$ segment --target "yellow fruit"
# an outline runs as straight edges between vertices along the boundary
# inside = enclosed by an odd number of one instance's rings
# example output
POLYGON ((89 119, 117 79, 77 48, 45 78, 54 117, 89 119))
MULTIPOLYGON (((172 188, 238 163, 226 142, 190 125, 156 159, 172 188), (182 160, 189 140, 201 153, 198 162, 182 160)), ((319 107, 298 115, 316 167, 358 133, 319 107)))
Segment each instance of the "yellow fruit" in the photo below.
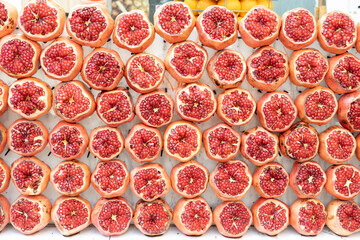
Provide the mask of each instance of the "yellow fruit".
MULTIPOLYGON (((197 9, 198 1, 199 0, 184 0, 184 4, 185 3, 192 9, 197 9)), ((193 11, 194 15, 198 15, 197 11, 193 11)))
POLYGON ((239 16, 238 19, 238 24, 240 22, 243 17, 239 16))
MULTIPOLYGON (((241 2, 241 10, 245 11, 249 11, 252 8, 257 5, 257 1, 255 0, 244 0, 242 1, 241 2)), ((240 12, 240 16, 243 17, 246 15, 246 12, 240 12)))
MULTIPOLYGON (((208 7, 214 5, 216 5, 216 1, 214 0, 199 0, 197 5, 197 9, 201 10, 205 10, 208 7)), ((199 10, 198 14, 199 14, 203 11, 200 12, 199 10)))
MULTIPOLYGON (((269 0, 258 0, 257 3, 257 5, 263 5, 268 8, 269 8, 269 0)), ((272 11, 273 8, 273 4, 271 0, 270 2, 270 8, 272 11)))
MULTIPOLYGON (((228 9, 233 11, 237 11, 241 10, 241 4, 239 0, 226 0, 226 7, 225 4, 225 0, 219 0, 217 4, 217 5, 224 6, 228 9)), ((240 14, 236 12, 235 12, 236 15, 240 14)))

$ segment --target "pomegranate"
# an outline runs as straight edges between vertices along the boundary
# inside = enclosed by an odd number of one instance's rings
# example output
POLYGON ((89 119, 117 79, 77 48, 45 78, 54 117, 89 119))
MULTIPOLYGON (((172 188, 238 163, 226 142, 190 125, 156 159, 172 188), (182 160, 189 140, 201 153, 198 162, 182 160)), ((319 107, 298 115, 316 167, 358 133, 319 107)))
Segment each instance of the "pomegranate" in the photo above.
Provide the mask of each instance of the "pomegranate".
POLYGON ((92 94, 85 86, 82 82, 75 80, 61 83, 56 86, 54 91, 53 108, 54 111, 59 117, 68 122, 78 122, 84 119, 93 114, 95 110, 95 102, 94 98, 92 94))
POLYGON ((349 160, 354 156, 356 147, 356 141, 354 137, 351 132, 339 126, 331 126, 319 135, 320 142, 319 155, 322 159, 332 164, 341 164, 349 160))
POLYGON ((207 155, 210 159, 222 162, 225 162, 229 160, 234 158, 239 153, 241 140, 240 136, 241 135, 229 126, 223 123, 220 123, 210 128, 209 128, 203 132, 203 137, 202 137, 205 150, 207 155))
POLYGON ((133 210, 132 208, 125 199, 121 197, 116 198, 108 199, 103 198, 99 199, 95 205, 91 215, 92 224, 97 228, 100 233, 106 236, 113 236, 120 235, 124 233, 128 230, 133 214, 133 210))
POLYGON ((214 222, 218 230, 223 236, 228 237, 234 237, 238 238, 243 236, 247 231, 251 225, 253 220, 252 214, 250 210, 241 200, 230 202, 224 202, 217 206, 214 210, 213 214, 214 222))
POLYGON ((151 202, 147 202, 140 200, 137 202, 133 219, 134 225, 144 234, 150 236, 156 236, 164 234, 169 228, 172 220, 172 211, 168 204, 164 200, 160 199, 157 199, 151 202))
POLYGON ((248 160, 257 166, 261 166, 265 164, 274 160, 278 156, 279 150, 279 141, 278 136, 270 132, 259 126, 250 129, 244 132, 241 137, 241 146, 240 150, 242 155, 248 160))
POLYGON ((322 230, 324 226, 326 221, 327 213, 325 207, 321 201, 315 198, 309 199, 302 199, 298 198, 290 207, 290 223, 295 230, 302 235, 309 236, 315 236, 319 234, 322 230))
POLYGON ((360 53, 360 40, 359 42, 360 36, 360 24, 358 23, 356 27, 357 35, 356 40, 357 38, 355 46, 358 53, 359 51, 360 53))
POLYGON ((209 205, 204 198, 200 197, 195 197, 197 198, 189 199, 183 198, 179 199, 174 208, 173 217, 173 222, 178 229, 184 234, 189 235, 193 235, 195 236, 204 234, 210 227, 213 222, 213 217, 211 209, 209 205))
POLYGON ((133 53, 137 53, 144 52, 152 43, 154 39, 155 35, 155 31, 153 26, 148 18, 145 13, 141 10, 133 10, 128 12, 124 12, 118 15, 115 21, 115 28, 113 32, 113 41, 118 47, 123 48, 133 53))
POLYGON ((330 89, 322 86, 318 86, 313 88, 307 89, 298 95, 294 102, 298 110, 298 115, 301 120, 305 122, 314 124, 319 125, 324 125, 330 122, 335 115, 338 108, 338 104, 335 93, 330 89))
POLYGON ((298 50, 308 46, 312 44, 316 40, 317 36, 316 22, 314 17, 309 10, 302 8, 296 8, 285 12, 282 16, 282 24, 281 29, 279 33, 279 39, 283 44, 286 48, 293 50, 298 50))
POLYGON ((237 30, 238 26, 237 22, 237 18, 234 12, 222 6, 214 5, 206 8, 197 18, 196 22, 196 26, 198 33, 200 42, 204 45, 212 48, 216 50, 221 50, 235 43, 237 39, 237 30))
POLYGON ((166 69, 171 75, 176 80, 181 83, 186 83, 197 82, 201 77, 203 75, 208 58, 208 54, 206 50, 194 42, 189 40, 173 44, 168 50, 164 62, 166 69))
POLYGON ((231 160, 227 162, 219 162, 216 166, 210 175, 209 182, 217 197, 225 201, 231 201, 238 200, 245 196, 251 186, 252 180, 252 176, 250 171, 246 163, 242 161, 238 160, 231 160))
POLYGON ((48 131, 44 125, 39 121, 32 121, 24 119, 18 119, 9 126, 7 136, 7 144, 10 150, 15 153, 24 156, 31 156, 35 155, 39 153, 46 147, 48 140, 48 131))
POLYGON ((40 62, 42 69, 47 77, 62 81, 68 81, 72 80, 77 76, 81 69, 83 60, 83 51, 81 46, 66 37, 59 37, 46 47, 42 51, 40 57, 40 62))
POLYGON ((330 52, 336 54, 341 54, 345 52, 355 45, 356 38, 357 34, 357 30, 355 26, 355 23, 351 16, 340 11, 336 10, 323 15, 319 20, 317 26, 318 36, 318 40, 321 46, 325 51, 330 52))
POLYGON ((281 201, 277 199, 268 199, 260 197, 257 201, 254 202, 251 208, 251 211, 253 215, 254 220, 254 226, 259 232, 264 233, 271 236, 274 236, 286 229, 289 224, 290 218, 290 211, 287 205, 281 201))
POLYGON ((120 87, 110 91, 105 91, 98 94, 96 100, 96 110, 97 114, 102 121, 111 127, 116 127, 127 122, 131 122, 134 117, 134 107, 130 96, 128 91, 121 87, 120 87))
POLYGON ((252 118, 256 110, 256 104, 255 100, 249 91, 244 89, 236 88, 232 88, 234 89, 229 89, 223 92, 218 95, 217 104, 217 113, 218 117, 226 123, 232 126, 239 126, 247 124, 252 118))
POLYGON ((326 210, 327 214, 326 225, 335 233, 341 236, 348 236, 357 232, 360 231, 360 207, 353 201, 343 201, 335 199, 328 203, 326 210))
POLYGON ((195 25, 195 18, 193 13, 190 7, 186 3, 180 2, 167 2, 157 8, 154 14, 154 25, 156 33, 160 35, 165 40, 170 43, 174 43, 179 42, 186 40, 192 31, 195 25))
POLYGON ((175 94, 175 109, 178 114, 182 119, 187 120, 193 122, 203 122, 209 120, 214 114, 217 108, 217 100, 214 93, 211 88, 207 85, 202 83, 192 83, 178 88, 175 94))
POLYGON ((96 48, 89 54, 85 57, 84 62, 82 66, 81 73, 82 79, 92 88, 98 90, 113 90, 117 86, 121 79, 123 75, 124 71, 124 64, 121 59, 117 52, 111 49, 103 48, 96 48))
MULTIPOLYGON (((0 80, 0 116, 7 110, 8 106, 8 104, 9 88, 7 84, 0 80)), ((1 5, 1 0, 0 1, 0 7, 1 5)))
POLYGON ((167 124, 171 122, 173 118, 174 107, 174 103, 171 97, 162 90, 157 90, 152 92, 140 95, 137 100, 135 106, 135 110, 136 114, 143 124, 148 125, 146 126, 154 127, 158 128, 167 124))
POLYGON ((10 220, 9 212, 10 210, 10 204, 6 198, 2 195, 0 195, 0 228, 0 232, 4 229, 9 222, 10 220))
MULTIPOLYGON (((133 56, 127 61, 124 74, 128 85, 135 91, 139 93, 148 93, 156 89, 163 81, 165 73, 165 66, 162 60, 151 54, 145 53, 140 53, 133 56)), ((180 1, 179 4, 183 4, 180 1)))
POLYGON ((9 90, 8 104, 10 109, 14 112, 27 119, 32 120, 36 119, 45 114, 50 110, 51 106, 52 96, 52 92, 50 86, 46 83, 36 78, 30 77, 32 78, 25 78, 15 81, 10 85, 9 90))
POLYGON ((357 196, 360 192, 360 170, 354 166, 349 164, 345 164, 343 165, 339 165, 337 166, 333 165, 329 167, 326 171, 327 180, 325 186, 326 191, 337 198, 343 200, 349 200, 357 196))
POLYGON ((356 57, 350 53, 345 53, 340 55, 331 57, 329 60, 329 70, 326 74, 325 79, 326 84, 336 93, 341 94, 348 93, 356 91, 360 89, 360 59, 356 57))
POLYGON ((195 160, 191 160, 187 162, 179 163, 172 168, 170 176, 171 180, 172 189, 178 194, 185 198, 193 198, 198 196, 205 192, 206 188, 207 188, 209 176, 209 172, 207 168, 195 160))
POLYGON ((73 124, 62 121, 55 126, 49 134, 49 140, 50 150, 53 155, 63 160, 70 160, 74 159, 79 158, 84 154, 88 145, 89 139, 86 130, 82 125, 78 124, 73 124))
POLYGON ((135 124, 131 129, 125 140, 125 147, 127 151, 134 161, 141 163, 150 162, 156 160, 160 155, 163 146, 163 142, 161 134, 159 130, 155 128, 149 127, 143 124, 135 124))
POLYGON ((351 131, 360 131, 360 110, 359 106, 360 102, 360 92, 358 91, 352 93, 346 94, 340 97, 338 101, 338 107, 337 116, 338 120, 342 126, 351 131))
POLYGON ((50 172, 51 170, 47 164, 35 157, 21 157, 12 163, 11 168, 11 178, 17 190, 23 195, 38 195, 42 193, 46 188, 48 184, 49 180, 50 172))
POLYGON ((283 132, 287 130, 291 127, 295 120, 297 116, 298 111, 296 107, 289 94, 284 92, 274 92, 270 93, 267 93, 263 95, 257 103, 257 111, 260 123, 266 129, 270 131, 277 132, 283 132))
POLYGON ((10 222, 15 229, 20 232, 24 234, 29 235, 37 232, 47 226, 51 219, 50 210, 51 212, 51 203, 46 197, 42 195, 34 196, 26 196, 20 195, 11 205, 9 214, 10 218, 10 222))
MULTIPOLYGON (((0 27, 0 38, 12 33, 15 30, 17 23, 18 14, 17 9, 14 5, 7 1, 3 0, 1 0, 0 3, 1 18, 0 27)), ((4 228, 4 225, 2 225, 0 227, 3 226, 4 228)))
POLYGON ((2 153, 5 147, 7 140, 7 131, 4 125, 0 123, 0 153, 2 153))
POLYGON ((297 122, 289 129, 283 133, 279 136, 280 148, 282 154, 289 159, 301 162, 307 161, 313 159, 317 155, 319 148, 319 139, 318 134, 315 128, 307 123, 303 122, 297 122))
POLYGON ((317 86, 321 83, 329 69, 329 65, 326 57, 321 54, 318 50, 312 49, 304 49, 298 50, 293 52, 290 57, 289 62, 289 73, 290 81, 294 84, 298 86, 306 87, 311 88, 317 86))
POLYGON ((124 147, 124 140, 123 136, 121 132, 118 128, 113 128, 105 126, 106 127, 98 127, 92 130, 89 137, 89 145, 88 147, 90 152, 101 161, 108 161, 116 157, 123 151, 124 147))
POLYGON ((91 206, 89 201, 79 196, 60 196, 55 202, 51 210, 51 218, 54 223, 56 227, 62 235, 67 236, 73 235, 79 232, 89 226, 91 222, 90 216, 91 214, 91 206))
MULTIPOLYGON (((10 169, 8 165, 6 163, 1 157, 0 160, 0 193, 3 193, 8 188, 10 181, 11 176, 10 175, 10 169)), ((1 214, 0 215, 0 232, 1 230, 1 214)), ((0 203, 1 201, 1 196, 0 198, 0 203)), ((0 212, 1 213, 1 209, 0 212)))
POLYGON ((182 162, 186 162, 190 160, 197 154, 198 154, 202 146, 202 135, 200 129, 194 124, 190 122, 184 121, 175 121, 170 124, 166 129, 164 133, 164 150, 167 155, 177 160, 182 162))
POLYGON ((114 21, 110 15, 105 5, 99 4, 88 4, 84 5, 77 5, 71 9, 66 22, 66 28, 67 32, 73 40, 77 43, 81 45, 88 46, 93 48, 100 47, 105 44, 110 37, 112 33, 114 26, 114 21))
POLYGON ((269 46, 265 46, 255 51, 247 60, 247 66, 248 70, 247 75, 247 79, 250 85, 261 90, 269 92, 277 90, 286 80, 289 74, 289 69, 288 62, 286 54, 274 48, 269 46))
POLYGON ((29 77, 35 74, 38 69, 39 57, 40 57, 41 47, 37 42, 32 41, 28 39, 23 35, 11 34, 4 37, 0 39, 0 70, 9 76, 17 79, 29 77))
POLYGON ((62 195, 70 196, 74 196, 78 195, 88 189, 90 182, 90 168, 84 163, 75 160, 71 161, 64 161, 58 164, 56 167, 52 169, 50 176, 50 180, 56 192, 62 195))
POLYGON ((259 5, 249 10, 239 23, 239 31, 242 38, 245 44, 253 48, 257 48, 263 46, 270 45, 275 42, 279 34, 281 24, 281 20, 279 15, 265 6, 259 5))
POLYGON ((225 49, 215 53, 209 61, 207 68, 207 72, 210 78, 215 85, 220 88, 227 89, 236 87, 240 86, 244 79, 246 74, 247 70, 245 59, 241 53, 237 51, 225 49))
POLYGON ((355 139, 356 139, 356 153, 355 151, 356 155, 356 158, 359 159, 360 159, 360 134, 358 134, 355 139))
POLYGON ((299 198, 315 198, 319 196, 324 187, 326 180, 327 180, 326 175, 320 164, 314 161, 308 161, 306 162, 294 162, 292 169, 290 173, 290 186, 295 193, 299 198))
POLYGON ((156 163, 146 163, 135 168, 131 171, 130 176, 130 188, 135 195, 145 201, 149 202, 161 197, 165 195, 169 192, 171 185, 169 177, 166 172, 164 168, 160 164, 156 163))
POLYGON ((253 174, 253 183, 252 181, 253 186, 259 195, 264 198, 277 198, 281 196, 286 192, 289 182, 289 176, 284 167, 278 163, 274 162, 272 163, 268 163, 260 167, 256 168, 253 174))
POLYGON ((91 176, 91 183, 93 187, 102 197, 107 198, 111 198, 121 196, 126 191, 129 181, 129 173, 125 164, 125 163, 119 160, 113 160, 106 162, 99 162, 93 172, 91 176))

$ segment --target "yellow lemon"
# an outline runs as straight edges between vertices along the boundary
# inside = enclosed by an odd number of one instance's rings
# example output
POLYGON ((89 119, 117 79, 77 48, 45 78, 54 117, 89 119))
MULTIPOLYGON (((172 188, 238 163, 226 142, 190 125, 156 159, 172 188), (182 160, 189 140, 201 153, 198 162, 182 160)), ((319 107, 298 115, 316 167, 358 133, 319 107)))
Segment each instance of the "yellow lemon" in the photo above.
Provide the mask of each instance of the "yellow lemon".
MULTIPOLYGON (((197 9, 201 10, 205 10, 208 7, 214 5, 216 5, 216 1, 214 0, 199 0, 197 4, 197 9)), ((203 11, 199 12, 197 13, 199 14, 203 11)))
MULTIPOLYGON (((241 2, 241 10, 245 11, 249 11, 252 8, 257 5, 257 1, 255 0, 244 0, 242 1, 241 2)), ((240 12, 240 16, 243 17, 246 15, 246 12, 240 12)))
MULTIPOLYGON (((185 3, 192 9, 197 9, 198 0, 184 0, 184 4, 185 3)), ((193 11, 194 15, 198 15, 197 11, 193 11)))
POLYGON ((272 1, 266 0, 258 0, 257 3, 257 5, 263 5, 268 8, 269 8, 269 1, 270 3, 270 9, 272 10, 273 9, 273 5, 272 1))
POLYGON ((238 23, 240 23, 240 22, 243 17, 239 16, 238 19, 238 23))
MULTIPOLYGON (((237 11, 241 10, 241 4, 239 0, 226 0, 226 7, 225 4, 225 0, 219 0, 217 4, 218 5, 224 6, 228 9, 233 11, 237 11)), ((240 13, 236 12, 234 13, 237 15, 240 13)))

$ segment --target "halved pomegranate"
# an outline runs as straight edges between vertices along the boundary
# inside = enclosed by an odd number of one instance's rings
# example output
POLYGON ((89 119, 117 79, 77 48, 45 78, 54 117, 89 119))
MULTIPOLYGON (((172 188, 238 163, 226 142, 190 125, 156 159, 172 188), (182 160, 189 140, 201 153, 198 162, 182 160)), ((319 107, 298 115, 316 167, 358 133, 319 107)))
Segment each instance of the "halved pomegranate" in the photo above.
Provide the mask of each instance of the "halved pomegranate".
MULTIPOLYGON (((12 33, 15 30, 17 23, 18 14, 17 9, 14 5, 7 1, 1 0, 0 1, 1 20, 0 27, 0 38, 12 33)), ((1 225, 1 226, 5 227, 2 225, 1 225)))
POLYGON ((229 89, 225 91, 218 95, 217 104, 217 113, 218 117, 226 123, 232 126, 239 126, 247 124, 252 118, 256 110, 256 104, 255 100, 249 91, 239 88, 235 88, 233 89, 229 89))
POLYGON ((24 234, 29 235, 39 231, 48 225, 51 219, 51 215, 50 213, 52 208, 51 203, 48 198, 42 195, 34 196, 25 196, 21 195, 11 204, 10 211, 10 222, 15 229, 20 232, 24 234))
POLYGON ((193 198, 198 196, 205 192, 208 184, 209 176, 209 172, 207 168, 195 160, 191 160, 187 162, 179 163, 172 168, 170 176, 171 180, 172 189, 178 194, 185 198, 193 198))
POLYGON ((295 230, 302 235, 309 236, 315 236, 319 234, 322 230, 324 226, 326 221, 327 213, 325 207, 321 201, 315 198, 309 199, 302 199, 298 198, 290 207, 290 223, 295 230))
POLYGON ((141 163, 150 162, 155 160, 159 157, 162 150, 163 145, 163 141, 159 130, 155 128, 149 127, 143 124, 135 124, 131 129, 125 140, 125 147, 130 156, 137 162, 141 163))
POLYGON ((6 145, 7 141, 7 131, 4 125, 0 123, 0 153, 2 153, 6 145))
POLYGON ((46 146, 48 142, 48 131, 46 127, 39 121, 32 121, 24 119, 18 119, 9 126, 7 134, 7 144, 10 150, 15 153, 24 156, 33 156, 41 152, 46 146))
POLYGON ((286 81, 289 74, 289 70, 288 61, 286 54, 274 48, 269 46, 265 46, 255 51, 252 55, 248 57, 247 62, 246 61, 248 70, 247 75, 247 79, 250 85, 261 90, 269 92, 275 91, 286 81))
POLYGON ((0 232, 6 227, 10 220, 10 204, 8 200, 2 195, 0 195, 0 214, 1 212, 0 219, 0 232))
POLYGON ((358 134, 355 139, 356 141, 356 152, 355 150, 356 158, 359 159, 360 159, 360 134, 358 134))
POLYGON ((198 33, 200 42, 204 45, 212 48, 216 50, 221 50, 235 43, 237 39, 237 29, 238 27, 237 18, 234 12, 222 6, 214 5, 206 8, 197 18, 196 22, 196 26, 198 33))
POLYGON ((290 186, 295 193, 299 198, 315 198, 320 195, 321 191, 322 191, 327 180, 326 175, 320 164, 314 161, 308 161, 303 163, 299 162, 294 162, 292 169, 290 173, 290 186))
POLYGON ((350 131, 339 126, 331 126, 319 135, 320 145, 319 152, 319 156, 324 160, 332 164, 341 164, 349 160, 354 156, 356 147, 356 141, 354 137, 350 131))
POLYGON ((85 58, 82 66, 81 73, 82 79, 92 88, 98 90, 111 90, 116 88, 122 77, 124 73, 124 64, 121 59, 118 53, 114 50, 100 47, 95 49, 89 54, 85 58))
POLYGON ((236 87, 240 86, 244 79, 246 74, 247 70, 245 59, 241 53, 237 51, 225 49, 215 53, 209 61, 207 68, 207 72, 210 78, 215 85, 220 88, 227 89, 236 87))
POLYGON ((142 10, 133 10, 128 12, 124 12, 118 15, 115 21, 115 26, 112 37, 114 42, 118 47, 126 49, 133 53, 138 53, 143 52, 151 45, 153 41, 155 36, 155 32, 154 28, 152 24, 146 15, 142 10))
POLYGON ((115 236, 120 235, 124 233, 128 230, 133 214, 133 209, 125 199, 120 197, 110 199, 100 198, 95 205, 91 215, 92 224, 97 228, 99 232, 105 236, 115 236))
POLYGON ((252 214, 250 210, 241 200, 230 202, 224 202, 217 206, 214 210, 213 214, 214 222, 218 230, 223 236, 228 237, 234 237, 238 238, 243 236, 247 231, 251 225, 253 220, 252 214))
POLYGON ((108 161, 115 158, 117 156, 123 151, 124 147, 124 139, 120 129, 116 128, 106 127, 98 127, 92 130, 89 137, 89 145, 88 147, 90 152, 101 161, 108 161))
POLYGON ((56 167, 52 169, 50 176, 50 180, 56 192, 62 195, 70 196, 74 196, 78 195, 88 189, 90 182, 90 168, 84 163, 75 160, 71 161, 64 161, 58 164, 56 167))
POLYGON ((338 107, 337 116, 338 120, 342 126, 351 131, 360 131, 360 91, 356 91, 348 94, 345 94, 339 98, 338 103, 338 107))
POLYGON ((326 210, 327 214, 326 224, 332 231, 338 235, 343 236, 348 236, 355 233, 360 231, 360 208, 358 204, 353 201, 343 201, 335 199, 328 203, 326 210))
POLYGON ((95 102, 94 98, 92 94, 86 87, 83 83, 77 80, 72 80, 74 81, 60 83, 56 86, 54 91, 53 106, 53 110, 59 117, 68 122, 78 122, 86 118, 94 113, 95 109, 95 102))
POLYGON ((89 140, 86 130, 82 125, 78 124, 74 124, 65 122, 66 121, 61 121, 55 126, 49 134, 49 140, 50 150, 53 155, 63 160, 70 160, 74 159, 79 158, 84 154, 87 148, 89 140))
POLYGON ((204 198, 200 197, 195 197, 197 198, 189 199, 183 198, 178 200, 174 208, 173 217, 173 222, 178 229, 184 234, 197 236, 203 234, 209 229, 213 222, 213 217, 211 209, 209 205, 204 198))
POLYGON ((46 47, 42 51, 40 57, 40 62, 42 69, 47 77, 62 81, 69 81, 74 79, 78 74, 80 72, 83 60, 83 51, 81 46, 66 37, 59 37, 46 47))
POLYGON ((116 127, 127 122, 131 122, 135 115, 134 112, 134 108, 129 92, 121 87, 115 89, 110 91, 104 91, 98 94, 96 100, 96 110, 97 114, 102 121, 111 127, 116 127))
POLYGON ((112 160, 107 162, 99 162, 93 172, 91 176, 91 183, 93 187, 102 197, 107 198, 111 198, 121 196, 126 191, 129 181, 129 172, 124 162, 117 160, 112 160))
MULTIPOLYGON (((8 85, 1 80, 0 81, 0 116, 6 111, 8 107, 8 103, 9 89, 8 85)), ((0 9, 1 7, 1 0, 0 1, 0 9)))
POLYGON ((267 93, 263 95, 257 103, 257 111, 260 123, 266 129, 270 131, 277 132, 283 132, 287 130, 291 127, 295 120, 297 116, 298 112, 296 107, 289 94, 284 92, 274 92, 270 93, 267 93))
POLYGON ((318 29, 318 40, 321 46, 325 51, 330 52, 336 54, 340 54, 344 53, 349 49, 355 45, 356 38, 357 34, 357 30, 353 18, 349 15, 337 10, 335 10, 324 15, 319 19, 317 27, 318 29))
POLYGON ((209 158, 216 161, 225 162, 229 160, 234 158, 239 153, 241 140, 240 134, 229 126, 223 123, 219 123, 219 124, 207 129, 203 133, 203 142, 206 153, 209 158))
POLYGON ((337 166, 333 165, 329 167, 326 171, 327 180, 325 186, 327 192, 339 199, 344 200, 349 200, 357 196, 360 192, 360 170, 354 166, 350 164, 345 164, 343 165, 339 165, 337 166))
POLYGON ((38 195, 42 193, 46 188, 48 184, 51 170, 47 164, 35 157, 21 157, 12 163, 11 168, 11 178, 17 190, 23 195, 38 195))
POLYGON ((273 161, 278 156, 279 150, 279 141, 278 136, 273 133, 269 132, 260 126, 255 127, 250 129, 244 132, 241 137, 241 142, 240 149, 241 153, 244 157, 255 165, 260 166, 264 165, 269 162, 273 161))
POLYGON ((51 106, 52 96, 52 92, 50 86, 46 83, 36 78, 31 77, 29 78, 25 78, 15 81, 10 85, 9 90, 8 107, 14 112, 27 119, 32 120, 36 119, 45 114, 50 110, 51 106))
POLYGON ((253 215, 254 220, 254 226, 259 232, 264 233, 271 236, 274 236, 286 229, 289 224, 290 218, 290 211, 287 205, 281 201, 277 199, 268 199, 260 197, 257 201, 254 202, 251 208, 251 211, 253 215))
POLYGON ((39 59, 41 50, 41 46, 36 42, 32 41, 28 39, 23 35, 15 34, 11 34, 4 37, 0 39, 0 70, 9 76, 17 79, 29 77, 35 74, 38 69, 39 59))
MULTIPOLYGON (((8 188, 10 181, 11 176, 10 173, 10 168, 2 158, 0 158, 0 193, 3 193, 8 188)), ((0 215, 0 232, 1 230, 1 213, 0 215)))
POLYGON ((202 137, 201 130, 194 124, 190 122, 184 121, 175 121, 170 124, 166 129, 163 136, 164 138, 164 150, 167 155, 179 161, 184 162, 191 160, 196 154, 198 154, 202 146, 202 137))
POLYGON ((313 159, 317 155, 319 148, 319 140, 318 133, 315 128, 307 123, 303 122, 297 122, 289 129, 283 133, 279 136, 280 148, 282 154, 289 159, 301 162, 307 161, 313 159))
POLYGON ((272 163, 268 163, 260 167, 256 168, 253 174, 253 180, 252 184, 255 189, 260 196, 264 198, 277 198, 281 196, 286 192, 289 182, 289 176, 284 167, 278 163, 274 162, 272 163))
POLYGON ((148 126, 158 128, 167 124, 171 122, 173 118, 174 106, 174 102, 172 98, 168 94, 161 90, 157 90, 152 92, 140 95, 137 100, 135 107, 135 111, 137 116, 142 122, 144 124, 148 126))
POLYGON ((251 186, 252 180, 252 176, 250 171, 246 163, 242 161, 238 160, 232 160, 222 163, 220 161, 210 175, 209 182, 217 197, 225 201, 229 201, 238 200, 245 196, 251 186))
POLYGON ((239 31, 242 38, 245 44, 253 48, 257 48, 263 46, 270 45, 275 42, 279 34, 281 24, 281 20, 279 15, 275 12, 266 7, 261 5, 257 5, 248 11, 239 23, 239 31))
MULTIPOLYGON (((130 88, 139 93, 148 93, 156 89, 163 81, 165 73, 165 66, 161 59, 151 54, 145 53, 141 53, 133 56, 127 61, 124 75, 128 84, 130 88)), ((179 4, 183 4, 180 1, 179 4)), ((168 3, 173 3, 172 1, 168 3)))
POLYGON ((56 227, 62 235, 67 236, 73 235, 79 232, 89 226, 91 222, 91 206, 89 201, 79 196, 61 196, 55 201, 53 206, 51 210, 51 218, 54 223, 56 227))
POLYGON ((203 83, 191 83, 178 88, 175 94, 175 109, 178 114, 182 119, 194 122, 203 122, 209 120, 214 114, 217 108, 217 100, 214 93, 211 88, 207 85, 203 83))
POLYGON ((326 57, 321 54, 318 50, 313 49, 305 49, 294 51, 291 55, 289 61, 289 73, 290 81, 294 84, 298 86, 306 87, 311 88, 317 86, 321 83, 329 69, 329 65, 326 57))
POLYGON ((286 48, 293 50, 298 50, 308 46, 312 44, 316 40, 317 36, 316 21, 314 17, 308 9, 302 8, 296 8, 285 12, 282 16, 282 24, 281 29, 279 35, 279 39, 283 44, 286 48))
POLYGON ((110 37, 112 33, 114 26, 114 21, 110 15, 105 5, 99 4, 88 4, 84 5, 76 5, 69 13, 66 23, 66 28, 67 32, 71 37, 74 41, 81 45, 88 46, 93 48, 100 47, 105 44, 110 37))
POLYGON ((139 200, 136 205, 135 211, 133 218, 134 225, 144 234, 150 236, 158 236, 163 234, 169 229, 172 219, 172 211, 168 204, 164 200, 160 199, 157 199, 151 202, 146 202, 142 200, 139 200))
POLYGON ((195 18, 193 13, 190 7, 186 3, 180 2, 166 2, 157 8, 154 14, 154 25, 156 33, 160 35, 165 40, 170 43, 174 43, 179 42, 186 40, 193 30, 195 23, 195 18))
POLYGON ((334 56, 329 59, 329 70, 326 74, 325 79, 326 84, 336 93, 341 94, 348 93, 356 91, 360 89, 360 59, 350 53, 345 53, 340 55, 334 56))
POLYGON ((206 50, 194 42, 189 40, 173 44, 168 50, 164 62, 166 69, 171 75, 176 80, 181 83, 185 83, 196 82, 200 79, 204 72, 208 58, 208 54, 206 50))

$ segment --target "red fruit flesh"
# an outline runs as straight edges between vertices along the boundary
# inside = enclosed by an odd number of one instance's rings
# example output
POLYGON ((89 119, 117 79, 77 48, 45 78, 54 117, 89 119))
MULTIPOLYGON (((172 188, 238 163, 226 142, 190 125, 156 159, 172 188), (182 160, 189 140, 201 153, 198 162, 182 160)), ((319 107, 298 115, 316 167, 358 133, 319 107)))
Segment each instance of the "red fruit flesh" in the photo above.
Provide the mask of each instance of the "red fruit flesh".
POLYGON ((123 150, 124 146, 124 139, 120 130, 116 128, 104 127, 99 127, 92 130, 90 134, 89 149, 91 153, 97 157, 102 161, 108 161, 114 158, 120 154, 123 150))
POLYGON ((333 165, 329 167, 326 171, 327 179, 328 179, 325 185, 325 189, 331 194, 336 197, 342 200, 349 200, 351 199, 360 193, 360 170, 354 166, 349 164, 345 165, 341 165, 337 166, 333 165))
MULTIPOLYGON (((4 192, 8 188, 10 181, 11 176, 10 175, 10 169, 9 167, 4 160, 0 158, 0 193, 4 192)), ((1 222, 0 224, 0 232, 1 230, 1 222)), ((1 218, 1 213, 0 216, 1 218)))
POLYGON ((338 109, 337 116, 339 121, 342 126, 351 131, 360 131, 360 100, 359 95, 360 97, 360 92, 357 91, 352 93, 346 94, 340 97, 338 103, 338 109))
MULTIPOLYGON (((8 104, 9 88, 7 84, 0 80, 0 116, 7 110, 8 106, 8 104)), ((1 5, 1 1, 0 3, 1 5)))
POLYGON ((17 10, 15 6, 9 2, 5 1, 1 1, 0 4, 0 38, 1 38, 11 33, 15 30, 17 23, 18 14, 17 10))
MULTIPOLYGON (((0 195, 0 231, 1 231, 6 227, 10 220, 9 212, 10 208, 10 204, 6 198, 2 195, 0 195)), ((1 4, 0 6, 1 8, 1 4)))

